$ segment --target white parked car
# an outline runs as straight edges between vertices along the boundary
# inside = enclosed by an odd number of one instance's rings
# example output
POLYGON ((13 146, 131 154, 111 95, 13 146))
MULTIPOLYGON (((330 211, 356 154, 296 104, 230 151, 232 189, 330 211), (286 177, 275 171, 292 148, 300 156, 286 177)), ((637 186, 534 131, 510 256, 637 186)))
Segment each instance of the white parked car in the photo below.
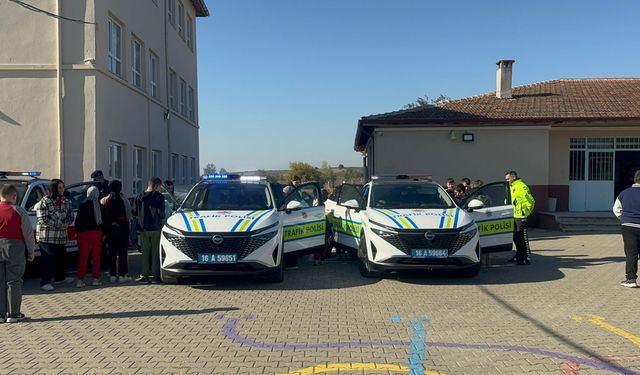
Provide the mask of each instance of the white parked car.
POLYGON ((183 201, 179 209, 170 216, 162 230, 160 249, 162 282, 172 283, 184 276, 228 274, 262 274, 272 281, 280 283, 283 279, 284 256, 295 257, 324 246, 325 224, 324 206, 320 198, 320 186, 316 183, 301 184, 285 198, 281 185, 268 183, 265 179, 257 176, 210 175, 194 186, 183 201))
POLYGON ((361 188, 347 184, 340 186, 325 203, 327 216, 331 223, 335 246, 355 252, 360 262, 360 271, 364 277, 378 277, 386 270, 420 269, 456 269, 462 276, 473 277, 479 273, 482 251, 504 250, 511 247, 513 224, 513 208, 509 203, 509 188, 502 183, 488 185, 473 194, 458 206, 439 184, 399 176, 399 178, 375 178, 361 188), (487 204, 491 197, 502 205, 487 204))

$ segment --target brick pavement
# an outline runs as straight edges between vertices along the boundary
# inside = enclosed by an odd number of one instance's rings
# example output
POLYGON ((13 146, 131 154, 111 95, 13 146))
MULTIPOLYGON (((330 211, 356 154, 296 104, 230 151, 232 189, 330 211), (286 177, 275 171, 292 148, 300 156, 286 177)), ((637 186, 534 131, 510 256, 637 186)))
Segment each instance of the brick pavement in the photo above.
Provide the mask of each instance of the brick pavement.
MULTIPOLYGON (((27 279, 23 311, 32 318, 25 323, 0 325, 0 340, 4 344, 0 362, 0 374, 73 373, 110 374, 285 374, 289 373, 390 374, 408 373, 413 324, 423 324, 426 336, 426 352, 422 359, 426 375, 439 372, 449 374, 569 374, 640 373, 640 316, 637 312, 640 289, 627 289, 618 285, 623 278, 624 262, 620 235, 574 235, 537 231, 532 242, 533 265, 520 267, 505 263, 510 254, 495 254, 476 279, 462 279, 448 273, 400 273, 378 280, 360 278, 356 263, 337 259, 317 268, 304 260, 298 270, 286 271, 284 284, 270 284, 240 277, 207 279, 184 285, 108 285, 78 289, 69 286, 52 293, 39 292, 36 279, 27 279), (430 320, 419 323, 419 316, 430 320)), ((131 257, 134 270, 139 262, 135 255, 131 257)))

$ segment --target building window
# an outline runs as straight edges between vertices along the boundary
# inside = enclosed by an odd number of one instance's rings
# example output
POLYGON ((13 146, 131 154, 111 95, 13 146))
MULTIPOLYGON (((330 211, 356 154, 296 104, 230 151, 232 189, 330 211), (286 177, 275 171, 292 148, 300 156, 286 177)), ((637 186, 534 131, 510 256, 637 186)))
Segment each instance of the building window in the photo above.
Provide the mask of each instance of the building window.
POLYGON ((158 75, 159 67, 158 63, 159 61, 158 56, 151 52, 150 51, 149 58, 149 82, 150 86, 149 87, 150 93, 152 97, 157 99, 159 98, 158 85, 158 75))
POLYGON ((192 51, 193 49, 193 19, 188 15, 187 14, 186 31, 186 38, 187 36, 186 42, 188 46, 192 51))
POLYGON ((161 151, 157 150, 152 150, 152 160, 151 158, 152 164, 151 169, 154 177, 161 177, 162 175, 162 155, 161 151))
POLYGON ((177 110, 177 78, 176 73, 172 70, 170 70, 169 75, 169 104, 172 109, 177 110))
POLYGON ((188 101, 188 112, 189 120, 194 121, 195 121, 195 113, 194 109, 195 103, 195 93, 193 88, 189 86, 188 101))
POLYGON ((176 154, 172 154, 171 157, 171 178, 174 182, 177 181, 178 177, 178 155, 176 154))
POLYGON ((168 21, 170 24, 175 26, 175 0, 167 0, 167 15, 168 21))
POLYGON ((132 81, 135 86, 141 89, 144 89, 142 74, 142 57, 143 49, 142 45, 140 41, 132 37, 131 46, 131 51, 132 73, 132 81))
POLYGON ((185 184, 187 183, 188 165, 187 166, 188 159, 186 156, 182 156, 181 161, 181 184, 185 184))
POLYGON ((144 161, 144 155, 145 151, 143 148, 135 147, 134 149, 133 172, 133 195, 138 194, 143 192, 143 181, 144 161))
POLYGON ((111 19, 109 19, 108 22, 109 41, 108 62, 108 69, 113 73, 119 76, 122 74, 121 66, 122 56, 122 38, 121 40, 122 27, 118 23, 111 19))
POLYGON ((187 115, 187 87, 186 82, 182 79, 180 79, 180 114, 186 117, 187 115))
POLYGON ((108 177, 111 179, 117 179, 121 180, 124 174, 123 155, 123 145, 116 143, 110 143, 108 146, 109 159, 108 170, 108 177))
POLYGON ((190 164, 191 178, 191 183, 194 184, 196 183, 196 176, 197 172, 196 163, 196 159, 192 157, 190 160, 191 166, 190 164))
POLYGON ((178 1, 178 13, 177 15, 178 33, 183 39, 185 38, 184 27, 184 6, 181 1, 178 1))

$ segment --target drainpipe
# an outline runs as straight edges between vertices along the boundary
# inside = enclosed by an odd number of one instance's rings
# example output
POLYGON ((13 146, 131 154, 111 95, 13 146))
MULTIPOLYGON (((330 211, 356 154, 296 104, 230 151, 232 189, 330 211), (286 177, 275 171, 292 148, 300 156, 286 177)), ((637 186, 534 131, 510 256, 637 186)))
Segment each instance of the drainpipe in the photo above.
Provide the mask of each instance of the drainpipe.
POLYGON ((167 1, 164 1, 164 47, 165 67, 166 97, 165 116, 164 116, 167 126, 167 173, 167 178, 171 178, 172 167, 171 162, 171 111, 169 98, 170 86, 169 68, 168 53, 168 35, 167 26, 168 22, 167 7, 167 1))
MULTIPOLYGON (((58 103, 57 107, 58 109, 57 113, 58 119, 58 131, 59 147, 58 151, 59 159, 59 178, 63 179, 65 178, 64 159, 64 134, 63 111, 63 85, 62 46, 62 22, 60 18, 57 18, 56 25, 57 23, 57 66, 56 70, 57 74, 57 99, 58 103)), ((57 14, 61 15, 61 0, 57 0, 56 4, 57 10, 57 14)))

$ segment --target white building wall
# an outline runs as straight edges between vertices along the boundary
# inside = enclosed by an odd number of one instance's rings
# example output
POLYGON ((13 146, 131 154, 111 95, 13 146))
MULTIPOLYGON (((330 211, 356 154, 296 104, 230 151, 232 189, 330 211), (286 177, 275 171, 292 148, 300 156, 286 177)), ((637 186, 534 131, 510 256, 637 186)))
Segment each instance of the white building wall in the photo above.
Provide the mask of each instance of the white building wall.
POLYGON ((435 182, 443 184, 448 176, 458 181, 465 176, 472 180, 480 179, 485 182, 502 181, 506 171, 515 170, 530 185, 548 185, 549 150, 548 127, 543 127, 530 129, 502 127, 492 128, 466 130, 458 128, 428 129, 392 129, 378 128, 374 133, 373 145, 374 149, 372 171, 372 175, 395 175, 399 174, 418 175, 432 175, 435 182), (474 142, 462 142, 463 132, 474 133, 474 142), (452 130, 456 139, 452 141, 452 130))

